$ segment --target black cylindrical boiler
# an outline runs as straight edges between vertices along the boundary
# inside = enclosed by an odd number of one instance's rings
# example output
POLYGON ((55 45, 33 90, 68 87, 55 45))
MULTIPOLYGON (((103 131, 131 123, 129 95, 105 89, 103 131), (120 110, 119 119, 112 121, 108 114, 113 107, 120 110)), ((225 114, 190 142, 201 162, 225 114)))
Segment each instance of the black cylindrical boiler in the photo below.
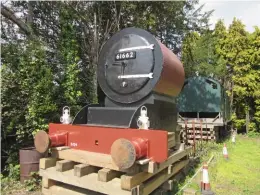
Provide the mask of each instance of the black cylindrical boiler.
POLYGON ((182 64, 175 54, 167 48, 151 34, 144 30, 137 28, 126 28, 113 35, 105 44, 100 52, 98 64, 98 81, 100 86, 108 98, 119 103, 126 103, 128 104, 136 102, 144 98, 152 92, 154 92, 168 96, 177 96, 181 90, 184 82, 184 69, 182 64))

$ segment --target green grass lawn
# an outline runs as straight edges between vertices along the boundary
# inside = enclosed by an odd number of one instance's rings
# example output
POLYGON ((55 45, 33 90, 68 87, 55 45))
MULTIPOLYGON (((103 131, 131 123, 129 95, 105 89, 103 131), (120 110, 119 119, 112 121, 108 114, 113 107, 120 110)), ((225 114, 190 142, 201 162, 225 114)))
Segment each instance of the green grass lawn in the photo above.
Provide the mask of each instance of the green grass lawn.
POLYGON ((218 157, 217 161, 213 165, 209 167, 212 190, 218 194, 223 195, 227 194, 238 195, 260 195, 260 138, 247 138, 242 136, 238 136, 235 146, 230 143, 227 144, 229 155, 229 160, 227 161, 222 158, 218 157))
MULTIPOLYGON (((210 162, 209 169, 209 175, 211 187, 212 191, 217 195, 260 195, 260 138, 250 138, 243 136, 238 135, 236 141, 236 145, 231 145, 233 144, 227 141, 227 147, 229 156, 229 160, 225 160, 222 155, 223 143, 217 145, 211 150, 211 154, 206 155, 203 160, 205 161, 213 153, 215 157, 211 164, 210 162)), ((199 190, 199 184, 201 177, 200 172, 198 175, 189 186, 199 190)))

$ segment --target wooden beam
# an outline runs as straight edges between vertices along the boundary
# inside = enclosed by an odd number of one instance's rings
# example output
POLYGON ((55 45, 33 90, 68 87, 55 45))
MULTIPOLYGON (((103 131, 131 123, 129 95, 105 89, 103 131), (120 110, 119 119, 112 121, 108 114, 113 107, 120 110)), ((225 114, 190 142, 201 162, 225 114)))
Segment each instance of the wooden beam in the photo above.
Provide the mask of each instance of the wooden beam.
POLYGON ((42 193, 45 195, 78 195, 103 195, 103 194, 96 192, 85 189, 80 188, 75 186, 64 184, 59 183, 59 184, 52 186, 49 189, 42 187, 42 193))
POLYGON ((40 169, 46 169, 50 167, 54 167, 56 164, 57 159, 55 158, 41 158, 40 161, 40 166, 39 164, 40 169))
POLYGON ((73 168, 75 164, 75 162, 67 160, 60 160, 62 161, 57 161, 56 166, 56 170, 60 172, 63 172, 68 170, 73 169, 73 168))
POLYGON ((42 186, 45 188, 49 188, 54 185, 55 185, 56 182, 53 180, 49 179, 45 177, 43 177, 42 180, 42 186))
POLYGON ((52 155, 53 157, 62 159, 69 160, 84 164, 88 164, 94 166, 120 171, 130 173, 135 173, 140 170, 140 165, 135 165, 130 168, 126 170, 119 169, 113 162, 111 156, 107 154, 103 154, 85 151, 73 149, 68 149, 59 151, 54 149, 52 151, 52 155))
POLYGON ((107 182, 113 179, 122 175, 124 173, 116 171, 105 168, 104 168, 98 171, 98 180, 103 182, 107 182))
POLYGON ((77 164, 79 165, 75 165, 74 168, 74 175, 78 177, 83 177, 81 176, 87 175, 94 172, 98 171, 98 169, 100 168, 89 165, 83 164, 77 164))

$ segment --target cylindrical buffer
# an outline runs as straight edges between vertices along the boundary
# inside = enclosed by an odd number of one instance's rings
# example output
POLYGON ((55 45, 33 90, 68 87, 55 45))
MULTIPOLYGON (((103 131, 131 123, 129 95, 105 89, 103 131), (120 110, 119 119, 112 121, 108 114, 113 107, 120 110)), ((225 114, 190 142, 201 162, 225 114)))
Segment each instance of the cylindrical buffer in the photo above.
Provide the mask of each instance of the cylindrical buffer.
POLYGON ((67 144, 67 133, 60 133, 58 134, 54 134, 50 135, 51 143, 51 145, 52 147, 63 146, 67 144))
POLYGON ((51 147, 63 146, 66 145, 67 141, 67 133, 61 133, 57 134, 49 135, 44 131, 40 130, 42 131, 37 132, 34 139, 34 143, 35 147, 38 152, 43 153, 45 152, 51 147))
POLYGON ((134 163, 137 160, 147 155, 147 148, 148 150, 147 144, 147 140, 141 138, 137 138, 133 139, 131 141, 122 138, 117 140, 112 144, 111 149, 111 156, 113 160, 114 163, 122 170, 130 168, 134 163))

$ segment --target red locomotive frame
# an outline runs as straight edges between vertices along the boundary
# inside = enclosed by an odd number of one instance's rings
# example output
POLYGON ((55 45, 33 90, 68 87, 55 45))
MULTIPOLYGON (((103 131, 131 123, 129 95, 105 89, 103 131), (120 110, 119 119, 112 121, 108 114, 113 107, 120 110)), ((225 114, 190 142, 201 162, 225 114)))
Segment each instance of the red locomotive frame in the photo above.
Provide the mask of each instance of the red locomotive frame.
POLYGON ((49 137, 51 141, 51 147, 60 146, 68 146, 76 149, 99 153, 110 154, 111 152, 111 147, 114 142, 119 139, 126 139, 130 141, 134 146, 136 150, 136 154, 137 158, 142 157, 148 158, 155 162, 162 162, 168 159, 168 132, 161 130, 146 130, 138 129, 120 128, 102 127, 94 126, 78 125, 56 124, 51 123, 49 126, 49 137))

